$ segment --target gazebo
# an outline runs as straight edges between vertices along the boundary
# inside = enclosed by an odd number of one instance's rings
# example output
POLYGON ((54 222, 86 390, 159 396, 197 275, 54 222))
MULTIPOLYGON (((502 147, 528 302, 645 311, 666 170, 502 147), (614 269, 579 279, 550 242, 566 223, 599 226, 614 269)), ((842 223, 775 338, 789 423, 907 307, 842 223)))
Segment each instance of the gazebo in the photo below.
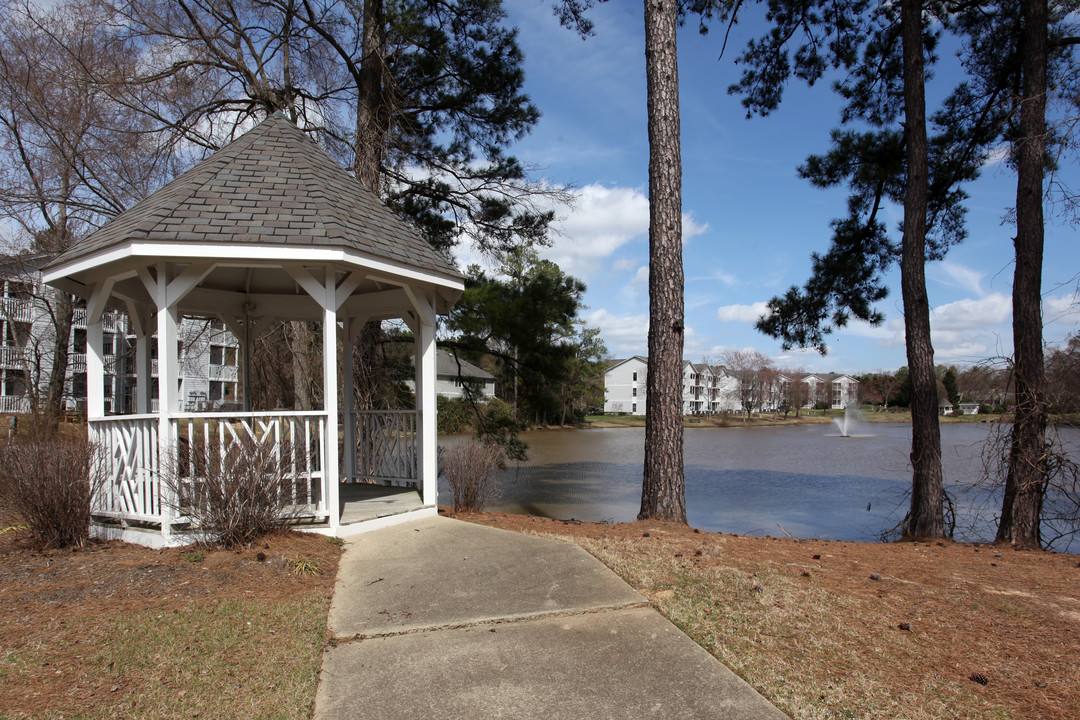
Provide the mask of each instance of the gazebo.
POLYGON ((241 438, 287 442, 294 449, 292 512, 317 531, 341 536, 437 513, 436 358, 435 335, 436 314, 445 314, 464 290, 462 274, 279 112, 157 191, 55 259, 43 270, 46 283, 87 300, 87 432, 104 450, 108 482, 95 499, 95 534, 158 546, 184 543, 185 518, 163 475, 170 468, 194 467, 182 457, 194 447, 224 446, 241 438), (258 336, 278 320, 322 322, 323 409, 316 411, 251 411, 249 347, 258 336), (239 340, 243 412, 181 413, 178 337, 180 317, 220 319, 239 340), (402 319, 415 335, 415 410, 359 411, 353 407, 352 346, 365 321, 402 319), (136 415, 105 416, 102 318, 107 306, 126 310, 136 341, 136 415), (158 378, 155 404, 150 392, 154 372, 158 378), (157 333, 157 357, 153 359, 151 339, 157 333))

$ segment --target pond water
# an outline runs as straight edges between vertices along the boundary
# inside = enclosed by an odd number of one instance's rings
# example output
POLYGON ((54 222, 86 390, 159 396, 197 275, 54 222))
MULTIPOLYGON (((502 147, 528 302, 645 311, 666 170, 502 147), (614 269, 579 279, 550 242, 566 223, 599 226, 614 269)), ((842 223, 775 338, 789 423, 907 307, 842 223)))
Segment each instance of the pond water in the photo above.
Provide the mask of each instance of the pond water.
MULTIPOLYGON (((713 429, 686 429, 684 443, 687 512, 689 525, 710 532, 873 541, 900 522, 907 510, 911 476, 909 460, 911 430, 908 424, 863 424, 849 437, 842 437, 833 425, 713 429)), ((633 521, 639 509, 644 449, 644 428, 533 431, 522 435, 531 450, 527 463, 513 463, 500 475, 498 494, 486 509, 564 519, 618 522, 633 521)), ((947 487, 964 486, 976 480, 983 470, 982 452, 991 424, 942 424, 943 467, 947 487)), ((959 493, 957 539, 992 539, 994 518, 1001 500, 985 493, 959 493)), ((1080 431, 1065 429, 1061 437, 1073 458, 1080 458, 1080 431)), ((442 487, 440 502, 452 505, 452 499, 442 487)))

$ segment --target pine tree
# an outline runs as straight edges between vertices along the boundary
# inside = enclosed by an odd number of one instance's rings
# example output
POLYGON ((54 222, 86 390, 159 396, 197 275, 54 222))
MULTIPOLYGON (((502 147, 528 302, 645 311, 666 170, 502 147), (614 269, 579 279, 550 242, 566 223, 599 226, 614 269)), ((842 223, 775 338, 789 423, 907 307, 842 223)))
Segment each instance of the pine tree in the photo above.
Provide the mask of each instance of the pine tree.
POLYGON ((686 523, 682 412, 682 358, 684 334, 684 277, 682 259, 680 118, 676 36, 678 3, 674 0, 645 0, 645 31, 649 142, 650 248, 649 281, 650 294, 649 357, 646 396, 647 400, 645 460, 640 519, 660 518, 686 523))

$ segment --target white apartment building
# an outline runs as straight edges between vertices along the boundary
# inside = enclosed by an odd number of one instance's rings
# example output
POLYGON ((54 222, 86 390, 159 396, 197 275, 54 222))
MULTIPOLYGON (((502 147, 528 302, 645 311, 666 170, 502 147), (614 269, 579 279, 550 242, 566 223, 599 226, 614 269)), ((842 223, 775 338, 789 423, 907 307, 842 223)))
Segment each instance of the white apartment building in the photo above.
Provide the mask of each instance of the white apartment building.
POLYGON ((739 381, 722 366, 683 361, 683 411, 685 415, 708 414, 737 410, 739 381))
POLYGON ((634 356, 627 359, 611 361, 604 375, 605 395, 604 412, 614 414, 625 413, 635 415, 644 415, 646 407, 645 390, 646 384, 647 358, 640 356, 634 356))
POLYGON ((834 409, 842 409, 853 403, 858 403, 858 381, 848 375, 833 373, 817 373, 804 376, 801 380, 809 386, 808 397, 805 407, 813 407, 819 403, 823 403, 834 409))
MULTIPOLYGON (((21 269, 17 272, 8 266, 0 292, 0 413, 28 413, 31 409, 31 393, 43 398, 54 358, 55 332, 45 299, 52 291, 44 287, 39 273, 32 269, 21 269)), ((228 408, 239 401, 237 362, 238 342, 221 322, 194 318, 183 318, 179 332, 181 370, 180 388, 184 411, 199 411, 228 408)), ((132 413, 135 407, 135 335, 130 332, 126 314, 109 308, 103 316, 104 374, 103 379, 106 414, 132 413)), ((64 403, 67 410, 84 410, 87 395, 86 354, 86 305, 82 300, 76 302, 69 344, 68 366, 64 403)), ((152 379, 151 398, 157 398, 156 338, 151 341, 152 379)))
MULTIPOLYGON (((758 373, 749 373, 743 380, 723 366, 683 361, 683 414, 689 415, 739 411, 743 409, 745 382, 768 382, 768 387, 754 388, 749 393, 753 398, 754 408, 761 410, 777 410, 789 395, 788 390, 793 379, 781 374, 773 374, 766 377, 758 373)), ((630 358, 611 361, 604 376, 605 392, 604 413, 621 414, 645 415, 646 410, 645 387, 648 359, 642 356, 634 356, 630 358)), ((858 400, 858 381, 847 375, 832 373, 804 375, 799 381, 807 385, 803 407, 810 408, 823 401, 834 409, 841 409, 858 400)))
MULTIPOLYGON (((683 413, 688 415, 714 413, 736 409, 738 381, 721 366, 711 366, 683 361, 683 413)), ((604 413, 623 414, 644 415, 646 411, 645 389, 648 360, 642 356, 634 356, 630 358, 611 361, 604 377, 605 389, 604 413)))

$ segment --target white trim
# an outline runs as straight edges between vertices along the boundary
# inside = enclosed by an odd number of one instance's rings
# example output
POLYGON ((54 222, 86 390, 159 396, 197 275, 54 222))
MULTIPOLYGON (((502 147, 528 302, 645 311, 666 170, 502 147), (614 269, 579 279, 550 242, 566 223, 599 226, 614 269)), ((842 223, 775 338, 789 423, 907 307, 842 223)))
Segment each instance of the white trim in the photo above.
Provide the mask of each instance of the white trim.
POLYGON ((90 297, 87 304, 87 316, 86 320, 87 324, 100 323, 103 314, 115 283, 115 278, 109 278, 98 284, 91 286, 90 297))
POLYGON ((43 276, 46 283, 95 269, 105 264, 136 257, 172 260, 212 260, 219 265, 228 265, 227 261, 245 261, 244 265, 250 265, 250 261, 260 261, 260 264, 275 265, 288 262, 313 264, 334 263, 347 263, 380 273, 385 273, 412 281, 426 283, 460 291, 464 290, 464 279, 435 271, 423 270, 349 249, 312 246, 301 247, 271 243, 251 244, 199 243, 194 242, 139 240, 130 239, 119 247, 115 246, 49 269, 43 276))
POLYGON ((216 267, 210 263, 194 263, 185 268, 181 274, 169 281, 166 293, 170 307, 175 305, 189 293, 216 267))

